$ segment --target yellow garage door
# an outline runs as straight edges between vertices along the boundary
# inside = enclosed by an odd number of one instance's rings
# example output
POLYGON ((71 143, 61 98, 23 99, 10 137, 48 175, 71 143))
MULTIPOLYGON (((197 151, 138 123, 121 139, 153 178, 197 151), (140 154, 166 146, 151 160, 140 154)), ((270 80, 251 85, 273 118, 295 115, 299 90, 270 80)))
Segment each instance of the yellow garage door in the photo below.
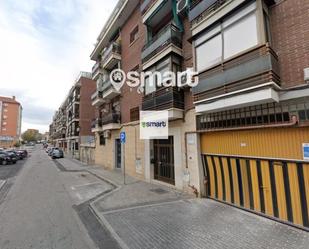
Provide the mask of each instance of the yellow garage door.
POLYGON ((203 162, 208 181, 207 190, 207 195, 212 198, 222 201, 272 217, 300 226, 309 228, 309 164, 303 160, 302 143, 309 143, 309 128, 276 128, 274 129, 260 129, 245 131, 227 131, 203 133, 201 136, 201 149, 203 156, 203 162))

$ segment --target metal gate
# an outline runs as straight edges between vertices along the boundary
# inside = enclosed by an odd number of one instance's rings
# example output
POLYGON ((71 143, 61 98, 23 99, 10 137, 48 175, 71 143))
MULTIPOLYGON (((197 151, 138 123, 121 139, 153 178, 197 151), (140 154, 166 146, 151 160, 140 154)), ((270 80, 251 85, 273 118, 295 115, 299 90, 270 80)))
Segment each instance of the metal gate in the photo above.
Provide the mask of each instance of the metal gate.
POLYGON ((173 138, 171 135, 168 139, 164 140, 165 139, 160 139, 154 140, 154 178, 171 184, 175 184, 174 163, 174 155, 173 142, 173 138))
POLYGON ((207 187, 207 196, 222 201, 272 217, 307 228, 309 228, 309 163, 301 161, 267 158, 257 158, 210 154, 203 154, 204 174, 208 180, 207 187))

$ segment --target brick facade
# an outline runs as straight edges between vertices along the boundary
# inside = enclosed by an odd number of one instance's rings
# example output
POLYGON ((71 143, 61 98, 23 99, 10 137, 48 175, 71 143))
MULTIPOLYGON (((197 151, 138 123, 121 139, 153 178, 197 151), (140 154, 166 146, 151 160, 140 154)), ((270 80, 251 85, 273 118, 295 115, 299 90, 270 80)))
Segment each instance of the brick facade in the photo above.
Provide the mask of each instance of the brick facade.
POLYGON ((282 0, 270 8, 270 17, 272 40, 272 46, 278 55, 279 59, 282 84, 283 89, 297 85, 304 84, 304 76, 303 69, 309 66, 309 11, 309 0, 282 0))
MULTIPOLYGON (((141 52, 146 40, 146 29, 142 22, 142 19, 140 11, 140 5, 138 5, 127 21, 124 25, 121 30, 122 61, 122 69, 126 72, 130 71, 137 68, 141 69, 141 52), (130 43, 130 34, 137 25, 138 27, 138 38, 134 42, 130 43)), ((121 90, 122 97, 121 98, 121 115, 122 123, 126 123, 130 122, 130 110, 141 105, 142 98, 142 94, 137 93, 137 88, 131 88, 125 84, 124 85, 121 90)))
POLYGON ((80 136, 91 136, 95 135, 91 132, 91 123, 92 121, 95 117, 95 109, 92 105, 91 99, 91 95, 96 91, 96 85, 95 81, 92 80, 87 78, 81 77, 80 81, 81 85, 80 96, 80 136))

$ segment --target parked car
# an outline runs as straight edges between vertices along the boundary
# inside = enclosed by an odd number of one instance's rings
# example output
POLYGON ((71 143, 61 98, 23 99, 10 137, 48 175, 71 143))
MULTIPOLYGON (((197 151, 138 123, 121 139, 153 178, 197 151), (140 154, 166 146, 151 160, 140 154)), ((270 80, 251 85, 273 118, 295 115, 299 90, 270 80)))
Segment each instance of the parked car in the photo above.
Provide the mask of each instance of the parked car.
MULTIPOLYGON (((1 161, 2 165, 10 164, 14 163, 14 162, 12 159, 12 158, 8 153, 4 151, 0 151, 0 156, 2 159, 1 161)), ((16 162, 15 160, 15 162, 15 164, 16 162)))
POLYGON ((57 147, 50 147, 52 148, 48 151, 48 155, 51 156, 52 156, 53 150, 58 149, 57 147))
POLYGON ((10 158, 11 158, 11 162, 14 164, 19 160, 17 154, 16 153, 12 151, 7 151, 9 152, 5 151, 10 158))
POLYGON ((28 155, 28 151, 26 150, 19 149, 15 151, 17 151, 17 152, 22 154, 23 158, 26 158, 28 155))
POLYGON ((13 154, 14 154, 17 159, 18 160, 22 160, 24 157, 22 153, 15 150, 6 150, 6 152, 13 154))
POLYGON ((0 151, 0 165, 6 165, 11 163, 11 158, 7 155, 5 153, 1 153, 0 151))
POLYGON ((58 148, 54 148, 51 155, 52 159, 60 158, 64 158, 64 154, 62 150, 58 148))

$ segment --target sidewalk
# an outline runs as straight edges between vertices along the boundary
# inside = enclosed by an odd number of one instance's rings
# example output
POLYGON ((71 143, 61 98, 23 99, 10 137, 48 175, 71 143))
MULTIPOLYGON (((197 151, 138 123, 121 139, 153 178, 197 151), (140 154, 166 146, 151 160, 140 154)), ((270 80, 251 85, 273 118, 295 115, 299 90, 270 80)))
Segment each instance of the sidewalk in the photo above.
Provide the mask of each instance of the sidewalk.
POLYGON ((208 248, 212 249, 223 248, 247 248, 252 249, 261 248, 287 248, 308 248, 309 234, 306 232, 236 208, 208 199, 198 199, 164 186, 147 183, 127 176, 127 182, 124 186, 121 171, 112 171, 106 170, 99 166, 86 166, 76 160, 64 158, 59 160, 69 170, 79 170, 91 173, 114 186, 113 190, 89 202, 91 211, 100 219, 105 237, 110 233, 122 249, 135 248, 181 249, 192 248, 197 249, 208 248))
POLYGON ((117 209, 121 209, 136 206, 167 202, 191 198, 193 198, 193 195, 186 194, 164 186, 152 184, 145 182, 129 176, 126 176, 126 184, 124 184, 122 171, 116 170, 107 170, 100 166, 92 165, 88 166, 77 160, 69 158, 63 158, 58 161, 69 171, 86 171, 98 177, 114 186, 114 190, 94 201, 91 205, 98 212, 104 212, 117 209))

